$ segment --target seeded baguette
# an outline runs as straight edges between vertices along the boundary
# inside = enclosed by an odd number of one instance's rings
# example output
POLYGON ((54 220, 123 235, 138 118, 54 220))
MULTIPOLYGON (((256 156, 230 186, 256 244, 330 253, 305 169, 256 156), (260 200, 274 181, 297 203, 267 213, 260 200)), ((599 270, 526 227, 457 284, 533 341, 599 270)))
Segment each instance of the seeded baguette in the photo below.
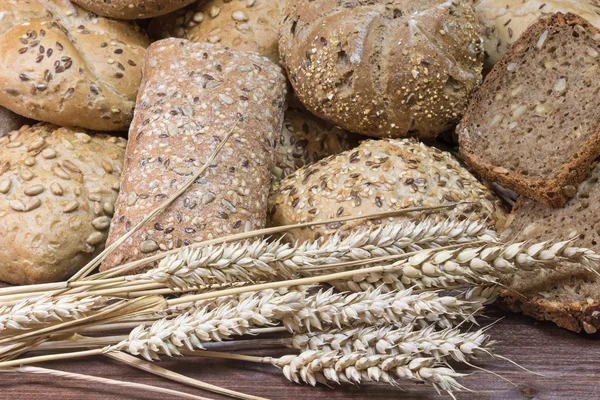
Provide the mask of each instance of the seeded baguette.
MULTIPOLYGON (((487 219, 491 225, 504 226, 505 213, 499 201, 490 190, 480 183, 449 154, 410 139, 365 141, 359 147, 302 168, 281 182, 279 188, 273 191, 269 200, 269 213, 275 226, 324 220, 344 216, 355 216, 419 206, 434 206, 463 201, 471 201, 452 210, 448 209, 432 215, 435 221, 442 221, 448 218, 479 220, 487 219)), ((338 233, 343 236, 353 229, 376 224, 377 221, 356 220, 342 224, 338 223, 294 230, 288 238, 301 241, 312 240, 338 233)), ((396 219, 401 220, 417 220, 425 218, 426 213, 414 213, 396 219)))
POLYGON ((600 16, 597 12, 600 8, 600 2, 596 0, 581 1, 563 0, 480 0, 475 2, 475 9, 482 28, 482 33, 484 41, 485 56, 485 67, 490 70, 502 57, 527 28, 540 18, 559 12, 565 13, 570 12, 586 19, 596 27, 600 27, 600 16))
POLYGON ((278 30, 287 0, 198 0, 185 8, 152 20, 149 29, 149 34, 155 38, 179 37, 195 42, 207 42, 242 51, 253 51, 269 58, 275 63, 279 63, 278 42, 279 37, 278 30))
POLYGON ((195 0, 107 0, 103 1, 93 0, 71 0, 80 6, 101 16, 124 20, 142 19, 154 17, 166 14, 186 6, 195 0))
POLYGON ((600 31, 583 19, 573 14, 559 14, 539 21, 528 29, 490 73, 481 87, 474 95, 458 130, 461 152, 470 166, 485 178, 551 207, 561 207, 575 195, 577 186, 589 173, 595 160, 600 154, 600 100, 596 93, 600 76, 598 62, 600 58, 600 31))
POLYGON ((0 139, 0 281, 16 284, 42 283, 66 279, 81 268, 103 249, 117 196, 126 143, 124 139, 80 129, 64 128, 44 123, 31 126, 25 126, 0 139))
POLYGON ((100 18, 67 1, 31 0, 0 1, 0 13, 3 17, 0 21, 0 105, 29 118, 65 126, 78 126, 90 129, 108 131, 126 131, 132 118, 136 95, 141 79, 141 67, 144 51, 150 42, 137 26, 126 22, 100 18))
MULTIPOLYGON (((588 333, 595 333, 600 327, 600 280, 597 275, 585 272, 577 265, 566 264, 557 270, 544 273, 538 271, 517 273, 507 291, 502 295, 502 304, 514 312, 521 312, 539 319, 555 322, 559 326, 577 332, 583 330, 588 333)), ((529 240, 533 242, 548 240, 567 240, 576 234, 572 246, 583 246, 600 253, 600 184, 600 164, 595 167, 590 177, 579 185, 577 196, 568 202, 564 208, 556 209, 549 208, 530 199, 520 198, 517 202, 514 210, 509 219, 510 225, 502 235, 516 241, 529 240)))
POLYGON ((286 85, 280 68, 267 59, 256 54, 229 50, 217 45, 194 43, 181 39, 166 39, 154 43, 148 50, 144 64, 144 76, 131 129, 121 193, 118 199, 108 242, 114 242, 190 179, 191 175, 201 167, 230 130, 235 131, 214 162, 187 192, 118 248, 102 265, 102 270, 195 242, 265 227, 270 174, 274 163, 274 150, 281 128, 285 107, 286 85))

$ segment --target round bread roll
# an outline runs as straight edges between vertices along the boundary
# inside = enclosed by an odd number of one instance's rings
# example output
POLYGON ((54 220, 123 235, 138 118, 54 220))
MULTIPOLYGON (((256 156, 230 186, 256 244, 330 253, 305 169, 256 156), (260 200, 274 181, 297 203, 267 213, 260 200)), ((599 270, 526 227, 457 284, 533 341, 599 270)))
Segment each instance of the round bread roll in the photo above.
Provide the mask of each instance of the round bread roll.
POLYGON ((101 16, 125 20, 142 19, 154 17, 166 14, 186 6, 195 0, 107 0, 103 1, 93 0, 71 0, 80 6, 101 16))
POLYGON ((278 27, 283 15, 286 0, 200 0, 185 8, 165 16, 154 19, 150 25, 149 32, 152 37, 159 38, 175 37, 184 38, 194 42, 208 42, 237 50, 256 52, 279 64, 278 43, 278 27))
POLYGON ((94 130, 115 131, 127 130, 133 114, 133 110, 142 74, 141 67, 144 53, 149 41, 138 27, 129 23, 101 18, 69 3, 37 0, 16 0, 0 2, 0 64, 0 105, 26 117, 65 126, 78 126, 94 130))
MULTIPOLYGON (((357 216, 421 206, 435 206, 465 201, 472 202, 430 214, 434 218, 441 221, 447 218, 479 220, 487 219, 491 225, 504 226, 506 214, 499 201, 490 190, 478 181, 448 153, 410 139, 398 140, 364 141, 359 147, 302 168, 281 182, 279 189, 270 194, 269 209, 272 221, 275 226, 321 221, 344 216, 357 216)), ((293 230, 289 239, 303 241, 312 240, 338 233, 345 236, 350 230, 379 223, 380 221, 355 220, 341 224, 335 223, 293 230)), ((414 220, 426 218, 426 211, 399 216, 398 220, 414 220)))
POLYGON ((320 117, 351 131, 375 137, 400 137, 417 136, 423 139, 432 139, 455 124, 465 110, 470 93, 481 81, 483 54, 478 24, 471 5, 465 0, 398 0, 361 2, 354 0, 297 0, 288 3, 280 30, 280 55, 294 89, 307 109, 320 117))
POLYGON ((42 123, 30 127, 26 126, 0 139, 0 280, 14 284, 31 284, 58 281, 69 277, 81 268, 103 249, 117 197, 126 144, 125 139, 87 131, 81 129, 63 128, 49 124, 42 123))
POLYGON ((586 19, 595 26, 600 27, 600 3, 596 1, 549 0, 480 0, 475 2, 475 9, 481 25, 484 40, 485 58, 485 69, 491 69, 528 27, 544 15, 549 15, 559 12, 565 13, 570 12, 578 15, 586 19))

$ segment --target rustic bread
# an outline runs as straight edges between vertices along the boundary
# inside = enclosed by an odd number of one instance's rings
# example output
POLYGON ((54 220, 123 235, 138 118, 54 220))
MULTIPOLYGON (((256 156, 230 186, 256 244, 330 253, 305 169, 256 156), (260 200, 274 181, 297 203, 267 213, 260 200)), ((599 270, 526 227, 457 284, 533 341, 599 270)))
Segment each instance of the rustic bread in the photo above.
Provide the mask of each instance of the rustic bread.
POLYGON ((600 27, 600 4, 599 0, 583 1, 561 0, 478 0, 474 6, 481 25, 484 40, 485 58, 484 63, 487 69, 491 69, 502 57, 527 28, 541 17, 560 12, 565 13, 570 12, 586 19, 596 27, 600 27))
POLYGON ((213 163, 188 191, 117 249, 102 265, 102 270, 195 242, 260 228, 265 225, 270 175, 274 162, 274 148, 280 132, 285 108, 286 84, 280 68, 265 58, 254 53, 229 50, 217 45, 194 43, 181 39, 165 39, 150 45, 144 63, 144 76, 132 125, 121 187, 108 243, 114 242, 190 179, 191 175, 202 166, 228 132, 235 127, 234 133, 213 163))
POLYGON ((207 42, 224 46, 232 49, 246 51, 253 51, 269 58, 275 63, 279 63, 278 42, 278 28, 283 16, 283 10, 287 1, 281 0, 198 0, 194 4, 165 16, 153 19, 149 29, 150 36, 157 38, 178 37, 197 42, 207 42))
MULTIPOLYGON (((504 226, 505 213, 499 201, 486 187, 481 184, 449 154, 409 139, 401 140, 371 140, 363 142, 359 147, 302 168, 281 182, 280 188, 272 193, 269 202, 269 210, 274 225, 282 225, 325 220, 343 216, 356 216, 420 206, 434 206, 463 201, 473 201, 451 209, 444 210, 434 216, 439 220, 454 218, 488 219, 491 225, 504 226)), ((296 240, 311 240, 337 233, 346 234, 349 230, 374 223, 370 221, 358 220, 342 224, 338 223, 309 228, 295 230, 289 238, 296 240)), ((399 217, 399 219, 422 219, 427 215, 423 212, 399 217)))
POLYGON ((308 110, 320 117, 351 131, 377 137, 400 137, 417 136, 423 139, 432 139, 458 122, 466 107, 469 95, 481 80, 483 53, 477 20, 471 5, 465 0, 408 0, 375 1, 299 0, 289 1, 281 27, 279 47, 281 58, 295 91, 308 110))
POLYGON ((76 6, 68 6, 63 2, 36 0, 14 0, 0 2, 0 64, 0 105, 27 117, 66 126, 79 126, 91 129, 112 131, 127 130, 132 117, 135 98, 141 79, 141 63, 148 40, 138 27, 125 22, 100 18, 76 6))
MULTIPOLYGON (((566 264, 555 272, 545 273, 538 271, 517 274, 501 302, 514 312, 522 312, 541 320, 549 320, 564 328, 578 332, 584 330, 589 333, 595 333, 600 327, 600 280, 597 275, 587 273, 578 265, 566 264)), ((600 165, 597 165, 591 176, 579 186, 577 196, 568 202, 564 209, 552 209, 528 199, 520 198, 509 219, 512 223, 503 234, 511 240, 523 241, 568 240, 576 231, 574 245, 589 248, 600 253, 600 183, 600 165)))
POLYGON ((272 184, 275 184, 301 167, 313 163, 331 155, 337 154, 350 149, 358 144, 356 138, 351 134, 331 124, 321 120, 311 114, 301 106, 290 106, 285 113, 282 131, 275 152, 276 160, 273 170, 273 177, 272 184))
POLYGON ((547 205, 556 207, 564 205, 575 194, 577 185, 587 176, 596 157, 600 156, 600 99, 597 94, 600 75, 600 31, 581 18, 572 14, 557 14, 550 18, 541 20, 529 28, 491 72, 471 100, 468 110, 458 130, 461 152, 469 164, 484 177, 547 205))
POLYGON ((101 1, 97 0, 71 0, 80 6, 101 16, 125 20, 142 19, 154 17, 166 14, 186 6, 195 0, 105 0, 101 1))
POLYGON ((25 126, 0 139, 0 280, 14 284, 31 284, 62 280, 69 277, 86 264, 103 249, 117 196, 126 143, 124 139, 73 128, 65 128, 43 123, 31 127, 25 126))
POLYGON ((32 121, 13 112, 3 107, 0 107, 0 138, 11 132, 20 129, 22 126, 32 122, 32 121))

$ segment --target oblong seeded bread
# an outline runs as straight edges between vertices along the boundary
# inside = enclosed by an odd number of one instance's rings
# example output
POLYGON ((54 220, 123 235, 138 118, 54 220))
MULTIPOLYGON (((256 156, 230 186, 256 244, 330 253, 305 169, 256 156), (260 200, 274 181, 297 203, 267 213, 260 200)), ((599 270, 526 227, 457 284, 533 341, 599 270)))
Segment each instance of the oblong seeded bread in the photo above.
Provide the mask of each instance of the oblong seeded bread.
POLYGON ((280 28, 280 55, 294 89, 307 109, 316 115, 350 131, 376 137, 403 137, 414 136, 430 140, 456 124, 465 110, 469 95, 481 81, 483 53, 477 20, 469 0, 377 0, 371 1, 297 0, 288 2, 283 23, 280 28))
POLYGON ((132 118, 136 95, 141 81, 141 66, 144 53, 149 41, 136 24, 99 17, 67 1, 33 0, 0 1, 0 105, 29 118, 65 126, 78 126, 90 129, 106 131, 127 131, 132 118))
POLYGON ((573 14, 556 14, 531 26, 490 73, 481 87, 474 95, 458 130, 461 152, 471 167, 485 178, 552 207, 560 207, 575 195, 577 186, 588 174, 594 161, 600 154, 600 64, 600 31, 585 20, 573 14))
POLYGON ((31 127, 25 126, 0 139, 0 280, 14 284, 29 284, 50 282, 66 279, 85 265, 103 249, 117 196, 126 144, 124 139, 74 128, 65 128, 43 123, 31 127))
MULTIPOLYGON (((302 168, 282 181, 278 189, 271 193, 269 201, 269 214, 274 225, 285 225, 306 222, 320 221, 343 216, 356 216, 420 206, 434 206, 464 201, 472 202, 431 215, 439 220, 454 218, 488 219, 491 225, 504 226, 505 212, 500 202, 489 189, 480 183, 448 153, 412 140, 388 140, 367 140, 356 148, 302 168)), ((357 220, 341 224, 337 223, 293 230, 290 235, 290 239, 304 241, 329 236, 335 233, 346 234, 352 229, 373 224, 378 221, 357 220)), ((401 219, 425 219, 426 213, 420 212, 396 218, 401 219)))
POLYGON ((111 18, 129 20, 150 18, 166 14, 186 6, 195 0, 105 0, 101 1, 95 0, 71 0, 87 10, 94 12, 98 15, 111 18))
POLYGON ((286 97, 286 83, 280 67, 255 53, 230 50, 221 46, 170 38, 153 43, 148 49, 144 63, 144 76, 131 128, 120 194, 117 201, 108 243, 113 243, 181 187, 207 160, 229 131, 233 129, 233 134, 212 164, 194 184, 164 211, 135 233, 104 261, 102 270, 196 242, 264 227, 271 171, 274 163, 274 149, 281 130, 286 97))
MULTIPOLYGON (((597 275, 584 272, 580 266, 572 264, 566 264, 556 271, 546 273, 538 271, 518 273, 502 297, 502 304, 514 312, 522 312, 535 318, 554 322, 561 327, 578 332, 582 330, 594 334, 600 327, 600 279, 597 275)), ((509 227, 502 235, 512 241, 524 241, 567 240, 574 237, 573 245, 588 248, 600 253, 600 163, 585 181, 580 184, 576 195, 564 208, 552 209, 528 199, 520 198, 509 218, 509 227)))
POLYGON ((279 37, 278 30, 287 0, 198 0, 185 8, 164 16, 153 19, 149 28, 149 34, 155 38, 179 37, 195 42, 206 42, 220 45, 237 50, 256 52, 271 59, 274 63, 279 63, 278 42, 279 37))

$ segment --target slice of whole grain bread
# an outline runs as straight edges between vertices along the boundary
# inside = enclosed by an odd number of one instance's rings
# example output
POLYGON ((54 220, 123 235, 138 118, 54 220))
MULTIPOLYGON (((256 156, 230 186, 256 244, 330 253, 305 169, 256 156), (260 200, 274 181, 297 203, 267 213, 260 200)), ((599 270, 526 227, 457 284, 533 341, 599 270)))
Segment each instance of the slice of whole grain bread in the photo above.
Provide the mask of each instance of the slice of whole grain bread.
POLYGON ((491 72, 473 97, 458 130, 461 151, 468 163, 484 177, 551 207, 561 207, 575 195, 577 186, 588 174, 596 157, 600 156, 600 31, 584 19, 573 14, 559 14, 540 20, 529 28, 491 72))
MULTIPOLYGON (((541 320, 549 320, 564 328, 578 332, 584 330, 589 333, 595 333, 600 327, 600 278, 596 275, 584 272, 581 267, 573 264, 565 264, 557 270, 549 273, 543 273, 539 271, 520 273, 514 276, 512 283, 504 294, 501 301, 506 307, 515 312, 521 312, 541 320)), ((565 240, 574 237, 573 245, 588 248, 600 253, 600 167, 599 163, 590 175, 579 187, 576 195, 563 209, 552 209, 528 199, 520 197, 509 219, 509 226, 502 235, 508 239, 519 241, 565 240)))

